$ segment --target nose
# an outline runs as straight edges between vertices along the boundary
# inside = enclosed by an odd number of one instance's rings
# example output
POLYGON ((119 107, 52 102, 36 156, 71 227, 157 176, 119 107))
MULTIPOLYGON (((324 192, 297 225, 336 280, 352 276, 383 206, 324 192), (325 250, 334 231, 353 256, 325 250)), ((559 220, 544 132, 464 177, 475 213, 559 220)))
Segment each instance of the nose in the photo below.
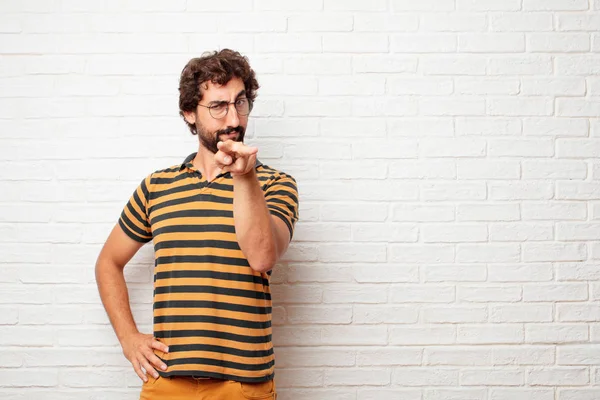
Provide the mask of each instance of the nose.
POLYGON ((226 121, 227 125, 233 127, 237 127, 239 124, 239 116, 235 107, 234 103, 230 103, 229 105, 230 109, 226 116, 226 121))

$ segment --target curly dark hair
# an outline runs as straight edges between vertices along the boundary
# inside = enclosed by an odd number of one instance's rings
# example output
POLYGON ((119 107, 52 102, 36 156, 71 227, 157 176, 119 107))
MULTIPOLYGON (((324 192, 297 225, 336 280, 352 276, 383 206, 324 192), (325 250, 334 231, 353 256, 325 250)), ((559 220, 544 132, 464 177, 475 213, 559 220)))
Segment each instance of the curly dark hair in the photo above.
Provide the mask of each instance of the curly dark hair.
MULTIPOLYGON (((210 81, 215 84, 224 85, 234 77, 240 78, 244 84, 247 98, 253 102, 256 97, 256 90, 260 87, 255 77, 255 73, 250 66, 247 57, 241 55, 239 52, 228 49, 221 49, 223 50, 204 53, 200 57, 191 59, 186 65, 182 71, 179 84, 179 100, 180 116, 184 116, 183 111, 195 111, 204 94, 200 87, 202 83, 210 81)), ((196 135, 197 133, 195 125, 189 123, 184 119, 192 134, 196 135)))

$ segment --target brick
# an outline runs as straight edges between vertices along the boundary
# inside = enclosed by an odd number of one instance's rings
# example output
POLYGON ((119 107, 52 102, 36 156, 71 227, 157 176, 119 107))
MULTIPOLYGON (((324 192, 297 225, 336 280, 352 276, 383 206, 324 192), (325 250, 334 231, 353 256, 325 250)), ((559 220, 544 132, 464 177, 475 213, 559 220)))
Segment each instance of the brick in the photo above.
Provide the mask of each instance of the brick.
POLYGON ((582 262, 584 263, 556 263, 556 279, 559 281, 594 281, 600 279, 600 265, 593 263, 582 262))
POLYGON ((324 380, 325 385, 361 386, 363 385, 370 386, 385 386, 389 385, 391 378, 391 371, 388 369, 381 369, 363 368, 365 367, 358 369, 334 369, 325 371, 324 380))
MULTIPOLYGON (((455 90, 457 94, 474 95, 515 95, 519 93, 520 87, 520 83, 517 79, 479 78, 474 78, 470 76, 467 78, 455 78, 455 90)), ((479 75, 467 69, 463 69, 466 75, 479 75)), ((475 63, 475 68, 477 68, 477 63, 475 63)), ((443 65, 442 63, 442 68, 447 68, 443 65)), ((483 71, 485 71, 485 67, 483 67, 483 71)))
POLYGON ((492 369, 480 368, 475 370, 471 369, 463 369, 460 373, 460 380, 463 385, 477 386, 482 385, 507 386, 519 386, 523 384, 524 380, 524 371, 515 368, 499 369, 492 369))
POLYGON ((600 224, 572 223, 557 223, 557 232, 556 239, 566 241, 589 241, 597 239, 597 233, 600 228, 600 224))
POLYGON ((493 302, 511 302, 520 301, 522 298, 522 290, 520 285, 504 285, 500 286, 484 285, 479 285, 477 286, 459 286, 457 289, 457 299, 461 301, 478 303, 493 302))
POLYGON ((412 57, 392 56, 393 55, 377 56, 378 55, 367 56, 355 55, 352 59, 352 64, 354 72, 359 73, 375 73, 379 72, 388 73, 416 72, 417 68, 417 59, 412 57))
POLYGON ((537 388, 533 389, 522 387, 520 388, 494 388, 490 389, 490 400, 554 400, 554 389, 539 389, 537 388))
POLYGON ((529 97, 531 98, 515 98, 491 99, 488 103, 488 111, 490 115, 497 116, 504 116, 508 115, 513 116, 548 116, 553 114, 553 104, 549 99, 529 97))
POLYGON ((523 78, 522 81, 521 94, 525 95, 542 96, 584 96, 586 91, 585 81, 580 78, 563 78, 559 79, 545 78, 523 78))
POLYGON ((468 53, 495 53, 518 52, 525 52, 525 38, 523 34, 515 33, 485 33, 483 34, 460 34, 458 38, 458 51, 468 53))
POLYGON ((557 364, 560 365, 570 365, 568 366, 584 365, 597 366, 600 359, 600 347, 596 345, 589 345, 585 346, 579 345, 566 345, 557 347, 557 364))
MULTIPOLYGON (((553 62, 551 57, 542 55, 498 56, 495 55, 489 59, 488 75, 521 75, 525 76, 538 75, 552 75, 553 71, 553 62)), ((573 75, 569 73, 568 75, 573 75)))
POLYGON ((362 283, 379 283, 402 282, 418 282, 418 270, 417 266, 411 265, 404 265, 384 264, 382 265, 360 266, 353 267, 353 276, 356 281, 362 283))
POLYGON ((323 51, 329 53, 387 53, 389 48, 389 40, 387 35, 375 33, 364 33, 359 35, 355 34, 338 34, 328 33, 323 35, 323 51))
POLYGON ((492 356, 493 364, 498 365, 546 365, 553 364, 555 356, 555 349, 550 346, 537 346, 525 345, 513 346, 510 345, 506 346, 498 346, 492 348, 492 356))
POLYGON ((473 200, 483 200, 486 196, 486 188, 484 184, 480 182, 474 183, 421 183, 421 199, 427 201, 437 201, 460 200, 466 201, 473 200))
POLYGON ((449 224, 425 224, 421 225, 421 240, 425 243, 449 243, 472 242, 484 242, 488 240, 488 233, 486 225, 464 224, 449 224))
POLYGON ((321 333, 321 339, 323 344, 336 345, 336 346, 343 345, 353 346, 370 345, 382 345, 387 344, 387 328, 383 326, 331 326, 322 328, 321 333))
POLYGON ((364 213, 364 205, 360 204, 324 204, 321 208, 321 218, 323 221, 350 222, 384 221, 387 216, 387 211, 385 207, 381 207, 371 213, 364 213), (356 217, 361 216, 360 219, 356 217))
POLYGON ((589 4, 587 0, 523 0, 523 11, 567 11, 588 10, 589 4))
MULTIPOLYGON (((351 31, 353 26, 353 19, 351 15, 335 14, 330 14, 317 15, 293 15, 288 18, 288 26, 290 32, 338 32, 351 31)), ((262 25, 259 30, 263 30, 262 25)))
POLYGON ((3 383, 3 387, 25 388, 36 387, 53 387, 58 385, 58 371, 53 371, 29 369, 3 369, 0 372, 0 377, 3 383))
POLYGON ((471 323, 486 322, 487 318, 487 307, 468 306, 470 307, 425 307, 421 310, 423 323, 471 323))
POLYGON ((454 346, 451 348, 440 347, 431 346, 424 349, 423 359, 425 365, 463 366, 472 366, 477 365, 482 366, 487 365, 491 365, 492 359, 492 350, 488 348, 483 348, 472 346, 454 346))
POLYGON ((459 180, 483 179, 487 180, 500 179, 520 179, 521 167, 519 163, 512 161, 471 160, 459 159, 457 162, 457 176, 459 180))
POLYGON ((515 221, 520 219, 520 214, 519 207, 515 204, 464 204, 464 203, 457 206, 456 214, 457 220, 462 221, 515 221))
POLYGON ((500 3, 493 0, 457 0, 457 10, 474 11, 517 11, 521 9, 521 5, 519 0, 512 0, 504 1, 500 3))
POLYGON ((564 389, 560 390, 559 395, 559 400, 594 400, 600 396, 600 389, 583 388, 585 389, 564 389))
POLYGON ((490 198, 494 200, 513 200, 517 199, 526 200, 547 200, 553 197, 554 193, 554 187, 552 183, 547 183, 544 181, 528 181, 524 182, 496 183, 494 182, 489 184, 490 198))
POLYGON ((600 156, 600 139, 578 139, 571 138, 567 139, 557 139, 556 143, 557 153, 557 157, 570 158, 595 158, 600 156))
POLYGON ((593 117, 600 113, 600 101, 592 99, 582 99, 558 98, 556 101, 556 115, 567 117, 593 117))
POLYGON ((561 301, 583 301, 588 299, 588 291, 587 284, 583 283, 566 283, 559 285, 538 284, 532 285, 523 285, 523 301, 550 301, 554 302, 561 301))
POLYGON ((378 244, 362 244, 358 245, 354 244, 323 244, 318 246, 318 260, 326 262, 362 262, 382 262, 386 260, 386 246, 378 244))
POLYGON ((389 164, 388 170, 389 178, 394 179, 456 179, 456 170, 455 161, 450 159, 444 160, 438 160, 432 159, 427 161, 423 160, 394 161, 389 164))
POLYGON ((363 284, 358 285, 330 285, 327 291, 324 292, 323 297, 323 303, 338 303, 342 304, 359 303, 383 303, 387 302, 388 296, 388 292, 377 285, 370 286, 363 284))
POLYGON ((454 214, 453 207, 446 205, 398 205, 393 207, 392 218, 393 221, 448 221, 454 219, 454 214))
POLYGON ((524 333, 522 324, 466 324, 457 326, 457 342, 460 344, 513 344, 522 343, 524 338, 524 333))
POLYGON ((600 26, 600 14, 576 13, 563 13, 561 14, 557 14, 557 30, 562 31, 597 31, 597 27, 600 26))
POLYGON ((402 14, 367 13, 366 13, 358 13, 354 15, 354 30, 358 32, 413 32, 418 30, 419 24, 419 19, 418 15, 402 14))
POLYGON ((553 31, 553 15, 550 13, 531 13, 515 12, 513 13, 500 13, 490 16, 490 20, 491 30, 501 32, 528 32, 553 31))
POLYGON ((406 34, 396 34, 390 35, 391 43, 390 48, 393 53, 451 53, 456 52, 458 44, 457 36, 452 33, 424 33, 414 34, 408 33, 406 34))
POLYGON ((558 181, 557 184, 556 198, 560 200, 593 200, 600 199, 600 183, 558 181))
POLYGON ((527 202, 522 205, 522 215, 524 220, 582 220, 586 218, 587 212, 585 204, 573 202, 564 202, 556 201, 551 204, 536 202, 527 202))
POLYGON ((339 367, 347 366, 348 367, 354 366, 356 356, 355 351, 342 349, 320 348, 316 349, 306 348, 283 347, 277 350, 277 363, 279 367, 286 369, 297 367, 332 366, 339 367))
POLYGON ((589 371, 587 368, 571 367, 547 367, 545 368, 538 368, 527 371, 526 381, 529 385, 542 386, 554 386, 558 385, 581 386, 585 385, 589 383, 589 371))
POLYGON ((322 10, 323 6, 323 0, 308 0, 301 3, 292 3, 282 2, 275 0, 256 0, 254 7, 258 11, 313 11, 322 10))
POLYGON ((394 285, 390 291, 390 301, 394 303, 446 303, 452 302, 455 298, 455 289, 449 286, 433 285, 394 285))
POLYGON ((426 0, 416 3, 410 0, 392 0, 392 10, 395 12, 418 11, 433 11, 437 12, 444 11, 451 11, 455 8, 453 0, 426 0))
POLYGON ((436 7, 435 13, 422 13, 420 21, 420 28, 424 31, 433 31, 437 32, 441 31, 456 32, 482 32, 488 29, 487 28, 488 24, 484 14, 476 13, 456 12, 458 13, 438 13, 439 9, 436 7))
POLYGON ((586 52, 590 50, 590 37, 588 34, 578 33, 569 34, 563 33, 532 33, 527 35, 527 48, 529 52, 558 52, 562 53, 577 52, 586 52))
POLYGON ((485 156, 486 150, 486 141, 479 138, 471 138, 461 137, 463 138, 447 139, 422 139, 419 143, 419 157, 476 157, 485 156))
POLYGON ((414 243, 418 241, 418 229, 416 225, 404 224, 395 224, 391 225, 387 224, 354 224, 352 228, 352 237, 355 242, 401 242, 414 243))
POLYGON ((557 317, 559 322, 594 322, 600 314, 600 306, 593 303, 588 304, 557 304, 557 317))
POLYGON ((416 323, 418 320, 418 311, 414 307, 381 305, 366 305, 356 304, 354 307, 352 317, 352 322, 356 324, 399 324, 416 323))
POLYGON ((356 354, 356 362, 358 366, 376 366, 413 365, 419 366, 423 357, 421 349, 408 347, 389 347, 380 349, 358 350, 356 354))
POLYGON ((431 244, 427 245, 393 244, 389 246, 390 256, 389 254, 390 261, 395 262, 410 263, 414 262, 419 263, 445 263, 454 261, 454 245, 443 245, 431 244))
POLYGON ((554 229, 552 224, 529 223, 499 223, 497 224, 490 224, 489 231, 489 235, 490 241, 495 242, 533 241, 539 241, 552 240, 554 237, 554 229))
POLYGON ((387 1, 383 0, 377 0, 370 2, 366 3, 359 0, 350 0, 346 1, 342 0, 324 0, 324 9, 328 11, 387 11, 387 1))
POLYGON ((392 374, 392 380, 394 384, 404 386, 402 387, 419 386, 427 387, 430 386, 454 386, 458 385, 459 379, 459 369, 443 368, 422 368, 396 367, 392 374))
MULTIPOLYGON (((506 305, 490 306, 490 322, 497 323, 505 322, 509 323, 518 322, 551 322, 553 319, 553 306, 549 304, 534 305, 522 304, 517 305, 512 304, 506 305)), ((524 298, 528 293, 524 287, 524 298)))
POLYGON ((600 56, 590 55, 572 55, 564 56, 556 55, 556 71, 558 76, 587 76, 600 74, 600 56))
POLYGON ((512 262, 519 261, 520 257, 520 246, 513 244, 457 244, 456 260, 460 262, 512 262))
POLYGON ((453 83, 451 79, 443 78, 394 78, 396 77, 387 79, 386 86, 387 92, 394 95, 450 95, 453 91, 453 83))
POLYGON ((409 325, 403 326, 396 326, 390 327, 389 339, 389 343, 395 345, 444 345, 456 343, 456 326, 449 324, 432 324, 430 325, 421 325, 413 327, 409 325))
POLYGON ((276 34, 262 35, 255 36, 256 46, 257 53, 317 53, 322 51, 321 38, 315 34, 284 34, 274 33, 276 34))
POLYGON ((536 160, 526 160, 522 162, 522 179, 578 179, 582 180, 586 178, 587 174, 587 165, 582 161, 536 160))
POLYGON ((352 308, 347 306, 343 307, 327 306, 328 307, 310 306, 287 306, 286 309, 288 323, 293 324, 349 324, 352 319, 352 308))
MULTIPOLYGON (((525 334, 527 343, 542 343, 552 345, 566 343, 574 343, 583 342, 589 340, 589 336, 587 326, 580 324, 527 324, 525 334)), ((554 357, 552 356, 549 363, 554 363, 554 357)), ((563 346, 556 346, 559 349, 563 346)))
POLYGON ((590 129, 589 121, 583 119, 569 118, 525 118, 523 121, 523 134, 529 136, 557 136, 555 137, 565 136, 569 137, 574 136, 588 136, 590 129))

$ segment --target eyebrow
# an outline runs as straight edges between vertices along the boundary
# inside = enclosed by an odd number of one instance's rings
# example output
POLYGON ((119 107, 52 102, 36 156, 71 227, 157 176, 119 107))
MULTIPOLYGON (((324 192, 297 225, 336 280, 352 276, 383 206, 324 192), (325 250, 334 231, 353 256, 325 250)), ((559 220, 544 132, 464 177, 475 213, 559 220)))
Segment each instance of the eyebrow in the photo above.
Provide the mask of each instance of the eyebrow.
MULTIPOLYGON (((227 103, 227 101, 225 100, 214 100, 210 102, 209 101, 209 105, 213 105, 223 103, 227 103)), ((239 92, 236 97, 236 100, 240 98, 240 96, 246 95, 246 90, 244 89, 239 92)))

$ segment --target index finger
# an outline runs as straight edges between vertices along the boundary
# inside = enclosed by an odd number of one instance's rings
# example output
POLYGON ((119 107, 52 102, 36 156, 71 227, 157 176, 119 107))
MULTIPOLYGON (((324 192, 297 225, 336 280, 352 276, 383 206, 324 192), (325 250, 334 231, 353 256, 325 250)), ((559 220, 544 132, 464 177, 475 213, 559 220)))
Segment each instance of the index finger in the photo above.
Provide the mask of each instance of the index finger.
POLYGON ((237 142, 230 140, 226 140, 228 141, 218 143, 218 149, 226 153, 234 153, 239 156, 249 156, 258 153, 258 147, 248 146, 241 142, 237 142))
POLYGON ((153 340, 151 344, 151 347, 155 349, 159 350, 165 353, 168 353, 169 349, 167 348, 169 347, 164 344, 156 340, 153 340))

